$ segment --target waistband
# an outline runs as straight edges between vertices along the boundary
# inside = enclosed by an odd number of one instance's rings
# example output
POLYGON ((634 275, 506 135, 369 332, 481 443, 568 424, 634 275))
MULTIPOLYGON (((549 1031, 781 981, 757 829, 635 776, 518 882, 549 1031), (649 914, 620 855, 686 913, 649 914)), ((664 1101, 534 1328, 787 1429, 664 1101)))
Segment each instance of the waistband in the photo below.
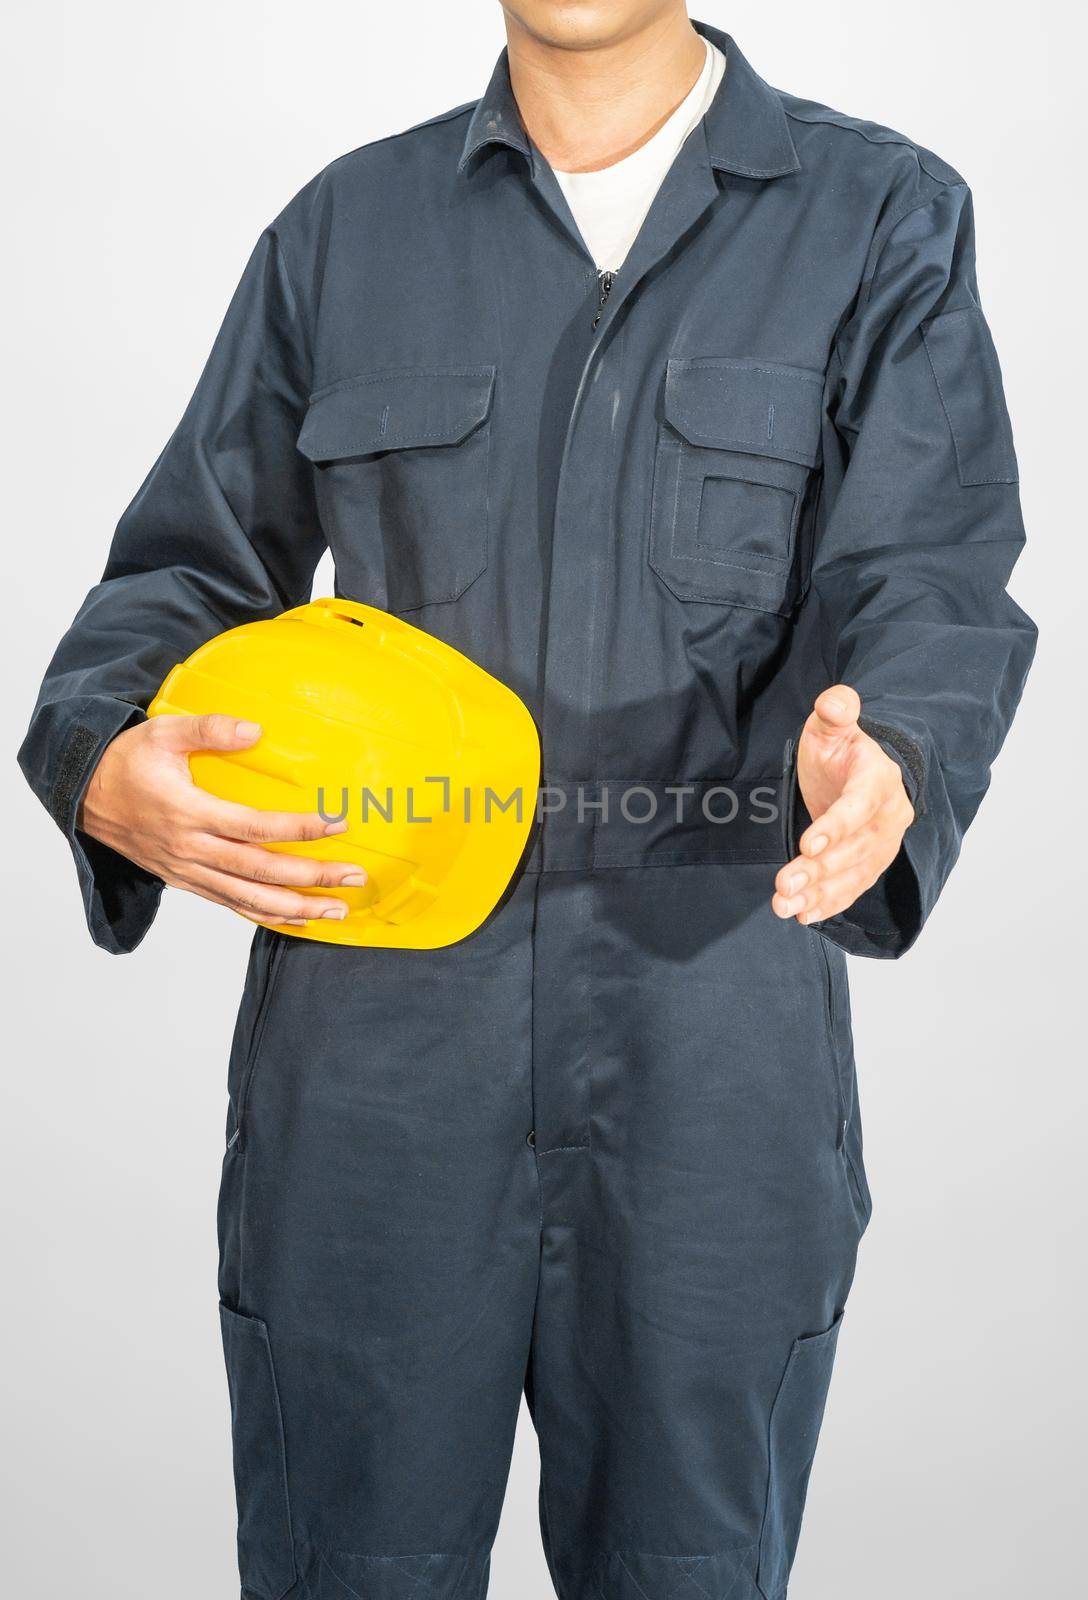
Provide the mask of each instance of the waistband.
POLYGON ((529 872, 584 871, 623 867, 737 863, 783 863, 786 859, 785 785, 780 774, 768 778, 699 780, 550 780, 542 783, 532 845, 524 869, 529 872))

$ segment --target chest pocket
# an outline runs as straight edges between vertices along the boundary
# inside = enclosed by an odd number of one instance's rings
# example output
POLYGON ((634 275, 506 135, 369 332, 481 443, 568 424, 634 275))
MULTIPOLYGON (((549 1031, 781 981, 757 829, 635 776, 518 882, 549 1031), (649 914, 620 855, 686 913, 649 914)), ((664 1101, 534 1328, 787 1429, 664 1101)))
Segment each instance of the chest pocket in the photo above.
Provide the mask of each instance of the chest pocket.
POLYGON ((670 590, 681 600, 736 605, 786 615, 798 601, 801 584, 800 533, 819 451, 824 374, 756 359, 699 358, 668 361, 662 421, 656 453, 651 512, 650 565, 670 590))
POLYGON ((486 568, 488 557, 488 478, 493 366, 400 368, 358 375, 314 394, 297 441, 299 450, 316 466, 321 514, 333 549, 348 567, 365 573, 367 599, 397 613, 457 599, 486 568))

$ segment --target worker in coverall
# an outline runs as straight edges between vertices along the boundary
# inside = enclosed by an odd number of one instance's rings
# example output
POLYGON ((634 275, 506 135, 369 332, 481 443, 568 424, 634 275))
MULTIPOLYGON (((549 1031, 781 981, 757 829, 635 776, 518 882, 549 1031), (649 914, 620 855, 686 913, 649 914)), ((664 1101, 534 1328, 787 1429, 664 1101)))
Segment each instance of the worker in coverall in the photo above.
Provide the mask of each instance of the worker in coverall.
POLYGON ((54 656, 20 760, 72 847, 93 939, 129 952, 151 924, 165 881, 260 917, 229 1065, 229 1112, 220 1206, 221 1312, 232 1405, 243 1594, 250 1600, 480 1600, 524 1388, 540 1440, 543 1542, 561 1600, 782 1600, 858 1245, 869 1215, 843 953, 894 958, 912 946, 952 867, 1021 693, 1035 630, 1004 589, 1023 540, 1013 445, 996 356, 976 292, 970 193, 957 172, 901 135, 769 88, 726 34, 688 19, 680 0, 523 1, 505 8, 509 43, 482 98, 332 162, 261 235, 186 414, 119 524, 107 566, 54 656), (463 943, 431 952, 340 947, 274 932, 274 925, 344 911, 334 890, 352 870, 264 852, 262 839, 318 837, 323 820, 244 812, 193 787, 185 757, 196 745, 244 749, 260 732, 230 719, 144 718, 167 670, 221 630, 301 604, 327 547, 342 595, 397 613, 464 652, 523 696, 542 733, 544 801, 530 851, 498 911, 463 943), (594 260, 559 180, 578 140, 555 88, 573 72, 603 156, 626 155, 690 90, 708 43, 726 60, 719 88, 676 153, 622 263, 594 260), (597 92, 610 63, 623 63, 613 98, 597 92))

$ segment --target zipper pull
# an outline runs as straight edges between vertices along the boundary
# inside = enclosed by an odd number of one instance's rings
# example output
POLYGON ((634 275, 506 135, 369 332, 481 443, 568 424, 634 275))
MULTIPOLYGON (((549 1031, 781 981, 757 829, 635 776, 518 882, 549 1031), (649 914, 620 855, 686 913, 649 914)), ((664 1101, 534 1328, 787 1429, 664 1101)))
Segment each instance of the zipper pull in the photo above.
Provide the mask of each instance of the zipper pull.
POLYGON ((612 269, 598 269, 598 307, 591 327, 596 330, 598 326, 610 291, 616 274, 612 269))

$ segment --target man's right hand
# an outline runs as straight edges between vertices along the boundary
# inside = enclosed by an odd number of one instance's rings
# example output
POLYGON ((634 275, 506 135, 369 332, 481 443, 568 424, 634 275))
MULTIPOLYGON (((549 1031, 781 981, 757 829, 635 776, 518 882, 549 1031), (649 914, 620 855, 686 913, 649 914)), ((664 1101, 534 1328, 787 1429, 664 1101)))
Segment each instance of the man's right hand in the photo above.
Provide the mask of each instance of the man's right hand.
POLYGON ((298 894, 302 887, 360 887, 367 877, 359 866, 299 857, 263 848, 270 842, 315 840, 346 831, 346 822, 327 823, 318 815, 262 811, 219 799, 194 784, 187 759, 191 751, 204 750, 230 751, 248 749, 260 739, 260 726, 223 715, 186 716, 162 715, 123 731, 107 746, 87 786, 76 826, 166 882, 233 909, 254 923, 304 925, 307 920, 344 917, 349 907, 341 898, 298 894))

